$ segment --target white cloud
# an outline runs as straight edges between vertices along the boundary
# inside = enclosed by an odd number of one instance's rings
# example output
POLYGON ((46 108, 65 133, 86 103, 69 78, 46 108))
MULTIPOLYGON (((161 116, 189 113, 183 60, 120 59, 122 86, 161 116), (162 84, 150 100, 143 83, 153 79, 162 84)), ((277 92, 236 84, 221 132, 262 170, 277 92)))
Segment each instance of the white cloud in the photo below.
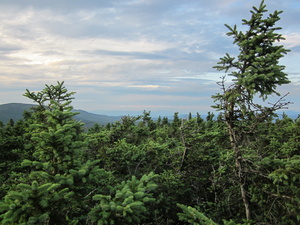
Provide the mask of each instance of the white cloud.
POLYGON ((292 33, 284 35, 284 38, 287 39, 282 41, 282 42, 287 48, 291 48, 295 47, 300 46, 300 33, 292 33))
MULTIPOLYGON (((201 101, 209 108, 211 104, 198 97, 208 99, 219 88, 215 83, 223 74, 211 69, 226 52, 234 52, 233 40, 225 35, 227 31, 223 24, 241 24, 242 18, 249 18, 252 4, 258 5, 261 1, 232 0, 228 1, 218 0, 207 1, 187 0, 158 0, 148 1, 124 0, 100 1, 96 0, 86 1, 57 1, 11 0, 0 2, 0 69, 1 89, 6 91, 18 89, 22 92, 25 88, 42 89, 45 83, 54 83, 58 80, 65 80, 69 90, 77 90, 78 107, 85 109, 106 108, 119 108, 122 103, 127 110, 145 107, 164 108, 173 111, 178 109, 187 110, 189 106, 196 108, 195 102, 201 101)), ((279 6, 284 7, 282 32, 286 35, 286 41, 282 42, 286 47, 296 49, 282 61, 291 75, 291 80, 298 85, 299 34, 295 32, 300 17, 294 4, 297 0, 288 0, 282 5, 279 0, 267 2, 273 8, 279 6)), ((0 102, 9 102, 16 98, 11 91, 9 95, 0 95, 0 102)), ((298 93, 297 89, 292 90, 298 93)))

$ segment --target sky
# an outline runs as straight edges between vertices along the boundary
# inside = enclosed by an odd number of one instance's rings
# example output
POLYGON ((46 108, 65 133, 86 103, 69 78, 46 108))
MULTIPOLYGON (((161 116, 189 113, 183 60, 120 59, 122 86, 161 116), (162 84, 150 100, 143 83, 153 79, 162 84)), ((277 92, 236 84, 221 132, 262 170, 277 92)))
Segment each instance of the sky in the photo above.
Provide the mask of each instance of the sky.
MULTIPOLYGON (((182 114, 199 112, 201 115, 214 110, 210 107, 215 104, 210 96, 221 91, 217 83, 224 74, 212 68, 228 51, 234 57, 238 52, 232 38, 226 35, 228 30, 223 24, 236 25, 241 29, 245 29, 242 24, 242 19, 249 19, 252 6, 259 6, 261 0, 92 0, 0 0, 0 104, 11 103, 33 103, 23 95, 25 90, 40 91, 48 84, 54 84, 58 81, 63 81, 68 90, 76 92, 72 104, 74 108, 105 115, 140 115, 144 110, 151 111, 151 115, 171 115, 175 112, 182 114)), ((285 100, 293 102, 288 109, 300 113, 300 41, 300 0, 264 0, 270 13, 276 10, 284 10, 277 25, 283 28, 279 31, 287 39, 280 43, 292 51, 279 62, 284 65, 291 83, 277 88, 281 94, 289 93, 285 100)))

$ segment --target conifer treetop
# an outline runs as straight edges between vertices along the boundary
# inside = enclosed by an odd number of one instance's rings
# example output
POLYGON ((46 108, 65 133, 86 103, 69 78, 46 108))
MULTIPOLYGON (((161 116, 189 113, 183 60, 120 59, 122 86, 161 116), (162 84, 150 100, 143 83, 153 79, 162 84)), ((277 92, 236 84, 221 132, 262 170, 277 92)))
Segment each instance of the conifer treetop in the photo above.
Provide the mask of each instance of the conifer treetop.
POLYGON ((67 88, 65 87, 64 86, 64 81, 61 82, 57 81, 57 85, 49 85, 45 84, 45 88, 41 91, 37 93, 33 92, 30 92, 27 88, 25 94, 22 95, 26 97, 27 97, 37 103, 41 106, 44 107, 46 102, 50 102, 50 104, 54 101, 61 104, 63 103, 70 104, 72 99, 75 97, 71 97, 76 93, 74 92, 68 92, 67 88))
POLYGON ((234 58, 227 53, 224 57, 220 58, 220 62, 214 68, 220 71, 225 71, 229 76, 233 76, 234 85, 229 88, 239 89, 251 100, 257 92, 264 100, 270 95, 274 94, 281 95, 275 90, 278 85, 286 84, 290 82, 284 72, 285 66, 279 65, 279 59, 290 51, 277 43, 285 39, 281 34, 276 33, 277 30, 281 30, 281 27, 276 27, 275 25, 280 19, 279 15, 284 11, 275 11, 267 16, 265 15, 268 11, 263 0, 258 8, 254 6, 249 20, 243 19, 241 23, 249 28, 244 32, 238 30, 236 24, 232 27, 226 24, 225 25, 229 30, 227 35, 233 37, 233 43, 239 47, 239 54, 234 58))

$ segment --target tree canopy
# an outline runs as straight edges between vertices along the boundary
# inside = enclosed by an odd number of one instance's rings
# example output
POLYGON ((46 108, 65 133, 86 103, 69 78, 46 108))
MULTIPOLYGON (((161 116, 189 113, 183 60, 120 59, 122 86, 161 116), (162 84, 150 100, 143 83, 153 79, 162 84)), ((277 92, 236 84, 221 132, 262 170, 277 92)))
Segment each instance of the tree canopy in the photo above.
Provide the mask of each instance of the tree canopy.
POLYGON ((47 224, 51 225, 70 224, 220 224, 228 225, 248 224, 300 224, 300 168, 300 118, 292 119, 285 115, 278 117, 276 111, 288 105, 281 96, 271 107, 254 102, 257 96, 265 100, 270 94, 278 94, 276 87, 289 82, 282 66, 278 65, 279 59, 289 51, 277 42, 283 39, 282 35, 274 33, 280 29, 275 26, 281 12, 277 11, 266 16, 266 7, 263 0, 258 8, 253 7, 250 20, 243 20, 243 24, 249 29, 244 32, 238 31, 237 27, 229 27, 229 34, 241 51, 236 58, 226 54, 215 68, 226 73, 220 83, 222 92, 213 96, 220 114, 216 116, 210 112, 204 117, 190 114, 182 119, 176 111, 172 119, 166 117, 152 118, 151 113, 146 111, 141 116, 124 116, 120 121, 102 126, 96 124, 88 130, 84 129, 84 124, 75 120, 72 104, 75 93, 68 91, 63 82, 47 86, 39 92, 26 91, 24 96, 35 102, 37 106, 25 112, 23 119, 16 121, 11 120, 6 124, 0 123, 0 224, 47 224), (234 77, 228 85, 225 79, 227 75, 234 77))

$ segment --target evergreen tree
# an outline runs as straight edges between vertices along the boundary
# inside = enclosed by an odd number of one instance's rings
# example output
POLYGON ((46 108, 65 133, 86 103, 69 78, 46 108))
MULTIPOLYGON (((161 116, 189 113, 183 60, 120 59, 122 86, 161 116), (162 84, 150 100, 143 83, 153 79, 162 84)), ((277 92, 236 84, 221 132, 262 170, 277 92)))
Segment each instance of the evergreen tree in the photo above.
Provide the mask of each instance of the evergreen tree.
POLYGON ((196 209, 192 207, 179 204, 177 204, 178 207, 182 209, 183 212, 182 213, 178 213, 179 217, 180 220, 188 222, 188 224, 199 225, 217 225, 216 223, 207 217, 196 209))
POLYGON ((235 162, 235 173, 241 192, 241 197, 244 205, 247 220, 252 219, 252 213, 249 190, 249 183, 245 156, 249 138, 249 135, 254 134, 258 124, 268 119, 277 110, 284 107, 287 103, 281 101, 281 99, 270 107, 263 106, 254 102, 256 96, 261 97, 263 101, 267 99, 269 95, 275 94, 280 95, 276 90, 278 85, 290 83, 284 71, 284 66, 279 65, 279 60, 289 51, 282 46, 274 43, 284 39, 281 34, 275 33, 282 28, 274 26, 280 19, 279 15, 283 11, 275 11, 267 16, 264 16, 267 10, 263 0, 258 8, 254 6, 249 20, 244 19, 242 24, 249 28, 244 32, 237 30, 237 26, 232 27, 225 25, 229 30, 228 35, 233 37, 235 43, 239 48, 239 54, 236 58, 226 54, 221 60, 215 68, 221 71, 224 71, 233 77, 233 83, 226 87, 225 75, 220 83, 223 92, 213 96, 216 103, 215 109, 222 110, 224 121, 227 125, 230 139, 231 147, 233 151, 235 162))
POLYGON ((265 178, 258 180, 252 190, 254 200, 259 203, 260 207, 266 207, 269 213, 261 213, 263 217, 267 217, 274 224, 298 224, 300 220, 299 199, 300 170, 298 165, 300 164, 300 146, 299 142, 300 132, 300 124, 299 118, 294 120, 284 115, 282 119, 278 120, 269 127, 269 141, 265 148, 265 156, 259 165, 261 169, 269 172, 265 174, 268 179, 265 178))
POLYGON ((0 184, 1 182, 0 189, 0 200, 5 193, 15 182, 20 172, 25 171, 21 166, 22 159, 29 158, 32 152, 25 150, 25 146, 27 141, 25 136, 26 124, 25 120, 20 120, 15 123, 13 120, 9 120, 5 127, 4 124, 0 130, 0 184))
POLYGON ((191 120, 192 119, 192 115, 191 111, 188 115, 188 120, 191 120))
POLYGON ((33 113, 30 119, 30 124, 27 132, 31 139, 31 145, 34 148, 33 159, 25 159, 22 164, 24 168, 30 168, 31 172, 23 174, 19 184, 11 189, 6 195, 0 205, 1 217, 1 224, 75 224, 86 219, 87 214, 90 209, 91 197, 89 193, 99 190, 109 181, 109 174, 99 168, 97 161, 83 161, 87 146, 82 131, 82 124, 74 120, 73 117, 76 113, 72 112, 71 103, 73 92, 69 93, 67 89, 63 86, 63 82, 58 82, 57 85, 47 85, 41 92, 35 93, 28 90, 24 95, 29 98, 38 103, 38 107, 33 109, 33 113))
POLYGON ((95 195, 92 199, 99 202, 91 211, 89 215, 92 222, 97 222, 97 224, 139 224, 144 222, 148 219, 147 215, 151 214, 151 205, 156 201, 152 194, 153 190, 157 187, 153 180, 156 176, 152 173, 147 175, 143 175, 140 180, 133 176, 132 179, 117 185, 111 190, 111 195, 95 195))
POLYGON ((161 124, 164 126, 165 125, 169 125, 169 122, 168 117, 163 117, 162 120, 161 124))

